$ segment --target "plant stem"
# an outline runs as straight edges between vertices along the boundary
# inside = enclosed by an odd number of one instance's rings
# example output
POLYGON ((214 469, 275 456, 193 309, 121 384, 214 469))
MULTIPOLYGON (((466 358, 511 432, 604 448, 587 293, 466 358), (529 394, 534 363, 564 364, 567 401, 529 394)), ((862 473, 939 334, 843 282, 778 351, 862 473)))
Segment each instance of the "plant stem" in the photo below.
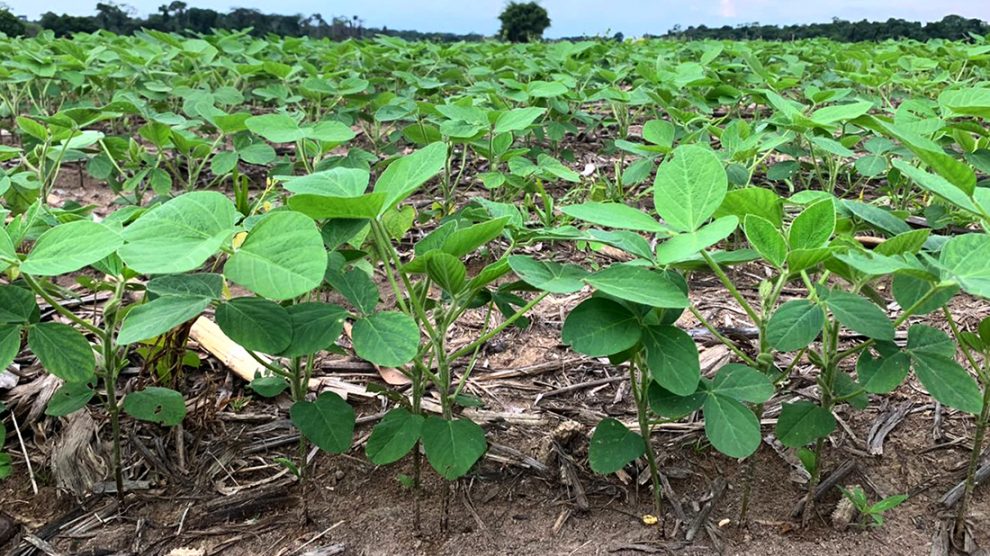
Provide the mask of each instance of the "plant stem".
POLYGON ((973 445, 968 466, 964 492, 959 504, 955 521, 955 536, 960 536, 964 530, 969 501, 975 486, 975 476, 981 460, 986 429, 990 418, 990 385, 983 384, 984 389, 982 401, 983 405, 974 434, 973 445))
POLYGON ((649 423, 648 392, 649 381, 644 378, 637 383, 637 369, 639 369, 640 357, 637 357, 630 366, 630 373, 631 387, 637 406, 637 416, 640 429, 640 433, 645 445, 645 453, 651 476, 653 494, 654 514, 659 520, 662 516, 662 486, 659 469, 657 464, 651 442, 651 428, 649 423))
POLYGON ((722 283, 728 290, 732 296, 747 314, 755 326, 760 326, 761 319, 750 304, 741 294, 728 276, 721 268, 718 264, 705 250, 700 250, 701 255, 722 283))

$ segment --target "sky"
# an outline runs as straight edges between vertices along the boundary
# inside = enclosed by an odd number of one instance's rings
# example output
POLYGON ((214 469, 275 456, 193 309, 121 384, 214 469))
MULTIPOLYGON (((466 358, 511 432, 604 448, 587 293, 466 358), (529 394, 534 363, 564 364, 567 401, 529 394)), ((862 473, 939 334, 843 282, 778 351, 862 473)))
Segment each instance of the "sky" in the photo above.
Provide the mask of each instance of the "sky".
MULTIPOLYGON (((552 23, 545 36, 551 38, 565 36, 614 34, 620 32, 629 37, 650 33, 661 34, 676 24, 719 26, 753 22, 776 24, 826 22, 835 17, 855 21, 863 19, 885 20, 891 17, 909 20, 932 21, 953 14, 990 21, 990 0, 834 0, 820 1, 762 0, 541 0, 540 4, 548 10, 552 23)), ((461 33, 475 32, 490 35, 498 31, 497 17, 507 0, 279 0, 186 0, 188 5, 225 12, 234 7, 254 8, 264 12, 313 14, 319 12, 328 20, 333 15, 359 16, 367 26, 435 32, 442 31, 461 33)), ((93 14, 97 0, 2 0, 17 14, 35 19, 44 11, 82 15, 93 14)), ((132 7, 140 15, 146 15, 170 0, 117 0, 132 7)))

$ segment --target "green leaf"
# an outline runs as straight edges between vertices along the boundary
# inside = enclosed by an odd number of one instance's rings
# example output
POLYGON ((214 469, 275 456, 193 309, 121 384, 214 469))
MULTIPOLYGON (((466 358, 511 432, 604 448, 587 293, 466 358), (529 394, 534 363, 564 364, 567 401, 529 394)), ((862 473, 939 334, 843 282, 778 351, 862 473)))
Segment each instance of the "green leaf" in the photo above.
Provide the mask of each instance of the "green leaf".
POLYGON ((780 228, 783 222, 782 213, 782 200, 776 192, 768 188, 756 187, 748 187, 732 190, 727 193, 721 205, 713 216, 718 217, 729 215, 735 215, 739 220, 744 222, 747 216, 756 216, 764 219, 773 224, 775 228, 780 228))
POLYGON ((257 394, 266 398, 275 398, 291 386, 286 379, 279 376, 271 375, 269 376, 256 376, 249 384, 249 388, 257 394))
POLYGON ((745 220, 744 231, 747 239, 754 249, 769 262, 778 268, 782 268, 788 254, 788 247, 785 239, 778 229, 769 221, 758 216, 748 215, 745 220))
POLYGON ((866 392, 882 394, 891 392, 903 383, 910 369, 910 360, 906 354, 900 352, 875 360, 868 352, 864 352, 858 359, 856 369, 860 384, 866 392))
POLYGON ((143 390, 130 393, 125 398, 123 404, 123 410, 136 419, 168 426, 175 426, 182 422, 186 414, 186 408, 185 401, 179 392, 167 388, 157 387, 148 387, 143 390))
POLYGON ((242 297, 218 305, 215 315, 216 321, 221 330, 234 341, 246 349, 274 355, 283 352, 292 343, 292 321, 286 309, 274 302, 260 298, 242 297))
POLYGON ((833 254, 833 250, 829 248, 819 248, 815 249, 796 249, 792 250, 788 253, 785 265, 789 272, 796 273, 811 268, 828 259, 833 254))
POLYGON ((550 261, 539 261, 528 256, 514 255, 508 258, 508 263, 517 276, 529 285, 544 291, 559 294, 566 294, 578 292, 584 287, 584 279, 589 275, 582 267, 572 264, 562 264, 550 261))
POLYGON ((744 365, 731 363, 723 366, 718 372, 709 388, 710 393, 731 398, 741 402, 762 403, 768 401, 774 392, 774 387, 765 373, 744 365))
POLYGON ((813 112, 810 117, 815 123, 827 125, 833 124, 842 121, 846 121, 854 119, 867 113, 874 104, 866 100, 849 103, 824 107, 813 112))
POLYGON ((398 461, 412 450, 420 438, 425 419, 422 415, 412 414, 406 408, 398 407, 388 412, 374 428, 367 442, 365 451, 369 460, 376 465, 386 465, 398 461))
POLYGON ((828 436, 836 427, 836 420, 828 410, 811 402, 800 401, 792 403, 783 404, 776 428, 776 435, 779 441, 787 447, 798 448, 818 439, 828 436))
POLYGON ((984 234, 966 234, 954 237, 948 241, 942 249, 939 261, 942 268, 942 280, 954 280, 968 293, 990 299, 990 235, 984 234))
POLYGON ((574 218, 594 224, 612 228, 661 233, 669 231, 666 228, 649 215, 637 209, 618 203, 587 202, 577 205, 564 206, 560 208, 561 212, 574 218))
POLYGON ((870 224, 879 230, 891 235, 903 234, 911 230, 910 226, 905 222, 885 209, 861 202, 847 199, 842 201, 842 205, 857 217, 870 224))
POLYGON ((88 384, 84 382, 78 383, 66 382, 53 394, 46 407, 45 411, 45 415, 56 417, 62 417, 68 415, 85 407, 96 394, 95 390, 88 384))
POLYGON ((160 296, 178 296, 201 297, 209 299, 219 299, 223 294, 223 276, 215 273, 194 273, 188 274, 164 275, 149 280, 146 286, 148 292, 160 296))
POLYGON ((594 473, 609 474, 617 472, 631 462, 644 454, 647 448, 642 436, 632 432, 620 422, 611 418, 601 420, 595 429, 589 445, 589 465, 594 473))
POLYGON ((698 391, 688 396, 678 396, 666 390, 655 382, 651 382, 648 391, 648 399, 651 409, 657 414, 672 420, 679 420, 701 408, 708 395, 705 391, 698 391))
POLYGON ((437 142, 393 162, 388 166, 375 183, 374 192, 384 194, 384 203, 378 215, 393 207, 406 198, 427 181, 442 170, 446 162, 448 151, 446 143, 437 142))
POLYGON ((430 278, 442 289, 451 295, 455 295, 461 291, 465 282, 466 272, 466 268, 462 262, 455 256, 442 252, 432 252, 426 258, 426 271, 430 278))
POLYGON ((494 130, 496 134, 518 131, 528 128, 538 118, 546 112, 546 108, 532 107, 512 109, 502 113, 496 120, 494 130))
POLYGON ((363 314, 372 314, 379 300, 379 291, 377 286, 366 271, 356 268, 352 268, 345 272, 328 272, 325 277, 330 286, 342 295, 356 308, 363 314))
POLYGON ((352 331, 354 349, 358 356, 369 362, 386 367, 398 367, 407 363, 417 355, 420 339, 420 331, 414 320, 406 314, 398 312, 381 312, 355 321, 352 331))
POLYGON ((289 306, 285 310, 291 322, 291 340, 289 344, 279 355, 283 357, 297 357, 316 353, 325 349, 336 341, 343 331, 343 323, 348 313, 341 307, 332 304, 317 302, 303 302, 289 306))
POLYGON ((52 322, 45 322, 31 326, 28 335, 28 346, 37 357, 46 371, 68 382, 87 382, 95 376, 95 358, 92 347, 83 335, 68 325, 52 322))
POLYGON ((10 285, 0 285, 0 323, 28 323, 38 309, 33 292, 27 289, 18 286, 10 285))
POLYGON ((955 185, 940 175, 930 173, 913 166, 902 160, 896 158, 893 162, 893 166, 921 187, 953 205, 975 214, 980 214, 980 210, 971 198, 971 193, 955 185))
POLYGON ((798 350, 808 345, 817 338, 821 332, 825 322, 825 313, 821 307, 807 300, 792 300, 780 306, 774 313, 767 324, 766 339, 770 347, 782 352, 798 350))
POLYGON ((642 340, 646 353, 646 362, 653 380, 665 389, 676 395, 689 396, 697 390, 700 378, 700 364, 698 350, 692 338, 685 332, 673 326, 649 326, 642 329, 642 340))
POLYGON ((676 148, 670 157, 659 167, 654 184, 654 198, 656 210, 667 224, 681 231, 690 232, 698 229, 720 207, 728 188, 728 180, 724 167, 712 151, 698 146, 687 145, 676 148))
POLYGON ((125 345, 159 336, 199 315, 209 306, 211 299, 204 297, 182 296, 169 296, 158 298, 130 309, 124 319, 117 337, 117 344, 125 345))
POLYGON ((311 131, 300 127, 298 123, 289 115, 272 113, 258 116, 253 116, 245 120, 245 124, 250 131, 273 143, 292 143, 310 136, 311 131))
POLYGON ((744 458, 754 453, 759 446, 761 439, 760 422, 751 410, 735 399, 721 395, 709 393, 704 402, 705 431, 709 440, 718 451, 733 458, 744 458))
POLYGON ((305 176, 291 177, 286 177, 283 185, 286 190, 299 194, 309 194, 332 197, 358 197, 366 192, 370 179, 370 174, 367 170, 341 167, 337 167, 332 169, 313 173, 305 176))
MULTIPOLYGON (((3 258, 12 261, 17 261, 18 259, 15 248, 9 235, 2 225, 0 225, 0 273, 10 267, 10 263, 4 262, 3 258)), ((2 190, 0 190, 0 195, 2 195, 2 190)))
POLYGON ((586 278, 586 282, 602 292, 625 300, 660 308, 686 308, 688 304, 687 296, 674 281, 665 274, 639 266, 615 264, 586 278))
POLYGON ((659 245, 657 249, 656 258, 658 264, 665 265, 686 260, 697 256, 703 250, 708 248, 729 236, 737 227, 739 223, 737 217, 729 215, 718 219, 706 225, 694 232, 678 234, 659 245))
POLYGON ((194 270, 215 254, 233 233, 236 216, 236 212, 230 200, 220 193, 211 191, 199 191, 185 194, 175 198, 142 215, 122 232, 126 244, 117 252, 130 269, 145 274, 176 274, 194 270))
POLYGON ((910 356, 915 374, 934 399, 945 405, 973 414, 979 414, 983 405, 980 387, 970 374, 955 361, 956 345, 944 332, 924 325, 914 325, 909 328, 907 350, 910 356))
POLYGON ((862 296, 852 293, 839 290, 831 290, 825 299, 825 304, 840 323, 849 329, 874 339, 879 340, 893 341, 895 333, 893 324, 882 309, 862 296))
POLYGON ((3 372, 13 362, 20 350, 21 344, 21 326, 10 324, 0 324, 0 372, 3 372))
POLYGON ((453 231, 443 242, 441 249, 444 252, 459 258, 467 255, 473 252, 481 246, 486 244, 500 234, 508 222, 509 217, 501 217, 486 221, 453 231))
POLYGON ((223 269, 229 279, 260 295, 277 300, 291 299, 313 290, 322 282, 327 264, 327 254, 320 234, 313 221, 303 214, 285 211, 271 213, 255 224, 244 243, 230 258, 223 269))
POLYGON ((955 115, 964 115, 977 116, 990 120, 990 89, 983 87, 972 87, 970 88, 943 91, 938 98, 940 106, 955 115))
POLYGON ((624 351, 635 345, 640 339, 641 331, 635 315, 618 303, 607 299, 593 297, 582 302, 567 315, 562 330, 562 339, 564 343, 571 346, 577 352, 594 357, 610 355, 624 351))
POLYGON ((55 276, 75 271, 101 260, 117 250, 122 245, 123 241, 119 233, 104 225, 89 221, 80 220, 59 225, 44 232, 37 240, 29 255, 21 264, 21 271, 27 274, 41 276, 55 276))
POLYGON ((427 417, 422 426, 422 446, 430 465, 446 480, 454 480, 466 474, 482 456, 488 447, 484 431, 479 425, 467 419, 446 420, 432 415, 427 417))
POLYGON ((384 205, 386 197, 384 193, 370 193, 355 197, 332 197, 310 194, 300 194, 294 195, 288 199, 289 207, 314 219, 329 219, 333 218, 354 219, 369 219, 374 218, 385 211, 384 205))
POLYGON ((290 413, 290 418, 303 436, 322 450, 329 453, 344 453, 350 449, 352 442, 355 423, 355 413, 352 407, 338 395, 332 392, 324 392, 313 401, 298 401, 291 406, 290 413))
POLYGON ((789 233, 789 240, 791 249, 810 249, 823 247, 827 245, 835 229, 836 221, 835 206, 832 199, 828 198, 813 204, 800 213, 793 221, 789 233))

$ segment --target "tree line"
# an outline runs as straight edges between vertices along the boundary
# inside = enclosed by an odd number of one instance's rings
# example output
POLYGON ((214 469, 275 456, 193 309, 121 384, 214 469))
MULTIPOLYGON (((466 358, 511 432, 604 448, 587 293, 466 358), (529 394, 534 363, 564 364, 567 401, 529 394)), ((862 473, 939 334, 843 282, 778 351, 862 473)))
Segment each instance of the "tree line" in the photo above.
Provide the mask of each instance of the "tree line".
MULTIPOLYGON (((366 27, 358 16, 333 16, 328 20, 318 13, 286 15, 266 13, 254 9, 236 8, 224 13, 211 9, 192 7, 180 0, 159 6, 155 13, 139 18, 131 7, 110 1, 97 3, 94 16, 79 16, 46 12, 35 22, 20 20, 6 10, 0 9, 0 32, 13 36, 34 34, 43 29, 52 31, 57 37, 105 30, 120 34, 130 34, 141 29, 192 34, 206 34, 218 29, 237 30, 250 28, 253 35, 262 36, 269 34, 299 37, 304 36, 342 40, 383 35, 395 36, 408 40, 429 40, 439 42, 478 41, 490 38, 480 34, 436 33, 366 27)), ((757 22, 717 27, 676 25, 665 34, 645 36, 691 40, 713 39, 786 41, 814 38, 826 38, 845 42, 878 41, 890 39, 912 39, 922 41, 933 39, 965 39, 973 35, 985 36, 990 34, 990 24, 979 19, 950 15, 937 22, 922 23, 893 18, 882 22, 865 20, 854 22, 836 18, 827 23, 784 25, 764 25, 757 22)), ((502 25, 498 38, 514 41, 538 40, 550 22, 545 10, 533 2, 522 4, 511 2, 500 17, 502 25)), ((579 40, 598 37, 568 37, 560 40, 579 40)), ((623 33, 616 33, 611 39, 623 41, 623 33)))
POLYGON ((830 23, 783 25, 762 25, 756 22, 732 26, 710 27, 702 25, 683 28, 676 26, 661 37, 693 40, 713 39, 726 40, 755 40, 786 41, 815 38, 826 38, 843 42, 881 41, 889 39, 911 39, 922 41, 933 39, 966 39, 972 35, 985 36, 990 34, 990 24, 979 19, 949 15, 938 21, 925 23, 894 18, 881 22, 864 20, 853 22, 834 17, 830 23))

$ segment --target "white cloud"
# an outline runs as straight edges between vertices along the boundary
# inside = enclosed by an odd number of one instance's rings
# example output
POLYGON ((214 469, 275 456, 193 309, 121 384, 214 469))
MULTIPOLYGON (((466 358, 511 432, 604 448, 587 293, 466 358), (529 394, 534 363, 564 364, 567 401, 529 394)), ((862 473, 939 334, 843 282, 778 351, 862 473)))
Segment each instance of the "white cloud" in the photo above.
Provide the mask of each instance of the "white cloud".
POLYGON ((736 9, 735 0, 719 0, 719 4, 718 15, 724 18, 732 18, 736 17, 737 13, 736 9))

